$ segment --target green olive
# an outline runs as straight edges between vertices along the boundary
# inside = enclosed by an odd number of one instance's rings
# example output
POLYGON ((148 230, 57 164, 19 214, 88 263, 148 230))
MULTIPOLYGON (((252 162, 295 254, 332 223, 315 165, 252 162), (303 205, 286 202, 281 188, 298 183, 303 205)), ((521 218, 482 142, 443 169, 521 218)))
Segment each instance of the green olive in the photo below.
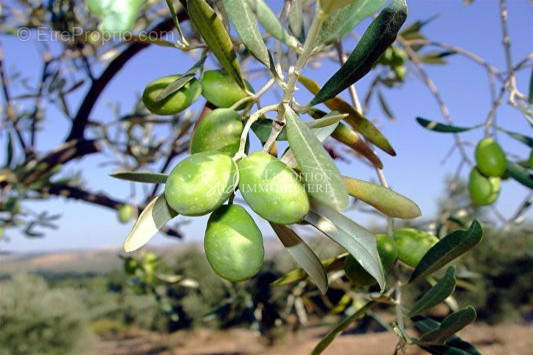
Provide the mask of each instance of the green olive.
POLYGON ((476 147, 475 156, 477 166, 480 172, 487 176, 500 177, 505 173, 507 163, 505 154, 499 144, 491 138, 485 138, 480 141, 476 147))
POLYGON ((487 177, 482 174, 476 166, 471 172, 469 177, 468 188, 469 194, 471 199, 475 204, 480 205, 489 205, 493 203, 497 198, 499 194, 501 185, 501 179, 498 177, 487 177))
MULTIPOLYGON (((381 234, 376 234, 378 253, 385 273, 388 273, 392 268, 398 256, 398 251, 393 238, 387 235, 381 234)), ((349 255, 346 260, 344 269, 347 277, 351 280, 354 285, 358 287, 370 286, 377 282, 360 264, 353 256, 349 255)))
POLYGON ((207 259, 213 269, 217 274, 225 279, 232 281, 240 281, 248 279, 255 275, 260 269, 263 263, 264 257, 263 239, 261 232, 252 218, 244 208, 240 206, 231 204, 222 206, 212 213, 208 221, 204 241, 204 248, 207 259))
POLYGON ((205 115, 196 128, 191 139, 191 153, 197 153, 207 151, 216 151, 228 154, 232 156, 239 150, 241 134, 244 126, 238 113, 230 109, 220 108, 212 111, 205 115))
POLYGON ((427 251, 440 240, 437 237, 429 233, 411 228, 402 228, 404 229, 399 229, 394 232, 394 240, 396 244, 398 252, 398 258, 406 264, 412 267, 416 267, 427 251))
MULTIPOLYGON (((202 94, 209 102, 218 107, 223 108, 228 108, 248 95, 245 90, 241 88, 238 84, 230 75, 218 70, 204 71, 201 81, 202 89, 202 94)), ((253 93, 253 89, 250 84, 246 82, 249 91, 253 93)))
POLYGON ((257 214, 271 222, 279 224, 290 224, 298 222, 309 212, 309 202, 307 194, 296 173, 281 161, 264 152, 256 152, 241 160, 238 165, 240 178, 239 185, 239 189, 244 199, 257 214))
POLYGON ((161 115, 173 115, 182 111, 188 107, 197 99, 201 92, 201 85, 199 81, 194 78, 177 91, 171 94, 161 101, 156 100, 159 94, 170 84, 179 78, 179 75, 173 75, 157 79, 149 83, 144 90, 142 99, 145 106, 153 113, 161 115))
POLYGON ((137 214, 137 210, 134 206, 130 205, 123 205, 119 207, 118 212, 118 218, 121 224, 122 223, 126 223, 135 218, 137 214))
POLYGON ((190 155, 177 164, 169 175, 166 182, 165 189, 165 198, 170 207, 180 214, 190 216, 195 216, 204 215, 218 208, 223 202, 227 200, 234 190, 238 181, 238 172, 235 162, 226 154, 215 152, 204 152, 190 155))

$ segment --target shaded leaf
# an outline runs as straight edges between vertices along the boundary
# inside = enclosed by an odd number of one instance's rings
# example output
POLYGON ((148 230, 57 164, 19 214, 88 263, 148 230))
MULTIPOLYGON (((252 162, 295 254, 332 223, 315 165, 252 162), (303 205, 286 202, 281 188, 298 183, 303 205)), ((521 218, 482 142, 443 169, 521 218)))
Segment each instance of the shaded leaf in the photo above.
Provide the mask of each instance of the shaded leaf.
POLYGON ((348 316, 335 325, 321 340, 315 347, 311 353, 313 355, 317 355, 322 353, 340 333, 346 329, 353 322, 358 319, 362 318, 366 313, 375 303, 372 301, 370 301, 354 313, 348 316))
POLYGON ((528 147, 533 148, 533 138, 519 133, 510 131, 503 129, 500 130, 502 131, 511 137, 523 143, 528 146, 528 147))
MULTIPOLYGON (((291 284, 305 279, 307 275, 305 271, 300 268, 296 268, 287 273, 276 280, 270 285, 275 286, 279 286, 291 284)), ((321 263, 326 272, 337 270, 344 267, 345 260, 349 253, 343 253, 337 256, 324 260, 322 260, 321 263)))
POLYGON ((289 34, 284 28, 280 22, 278 16, 275 15, 267 4, 262 0, 248 0, 248 3, 256 15, 258 20, 267 32, 290 47, 295 49, 299 47, 299 43, 297 39, 289 34))
MULTIPOLYGON (((371 142, 384 151, 391 155, 397 155, 385 136, 375 127, 373 123, 363 116, 348 103, 340 98, 335 97, 326 101, 325 105, 329 108, 348 115, 344 120, 346 122, 354 129, 360 133, 371 142)), ((299 80, 310 92, 317 93, 320 89, 319 85, 311 79, 310 79, 300 74, 299 80)))
POLYGON ((347 191, 339 171, 337 167, 316 136, 311 130, 298 116, 289 106, 285 106, 285 113, 287 136, 290 147, 294 155, 299 167, 303 174, 307 189, 309 195, 321 202, 336 209, 342 210, 347 207, 349 201, 347 191))
POLYGON ((417 117, 416 119, 419 124, 423 127, 429 130, 442 133, 458 133, 468 131, 477 127, 461 127, 450 125, 440 123, 436 121, 432 121, 421 117, 417 117))
POLYGON ((506 171, 509 176, 519 183, 533 190, 533 173, 529 170, 511 161, 507 161, 507 167, 506 171))
POLYGON ((124 252, 131 252, 138 249, 143 246, 169 221, 178 214, 169 207, 163 195, 159 195, 150 202, 141 213, 132 229, 128 235, 123 245, 124 252))
POLYGON ((235 27, 237 33, 244 44, 256 58, 268 67, 270 67, 270 60, 267 48, 259 31, 254 13, 251 9, 246 1, 238 0, 223 0, 224 7, 235 27))
POLYGON ((110 175, 110 176, 118 179, 136 182, 161 184, 165 184, 168 176, 167 174, 147 172, 135 172, 131 171, 131 172, 125 171, 127 172, 118 172, 110 175))
POLYGON ((338 10, 358 1, 359 0, 319 0, 320 7, 322 11, 328 14, 336 10, 338 10))
POLYGON ((333 42, 341 38, 345 34, 350 31, 364 19, 372 15, 380 9, 387 0, 360 0, 336 11, 330 14, 322 26, 319 36, 318 42, 323 44, 333 42))
POLYGON ((370 25, 365 32, 352 53, 347 60, 342 66, 325 84, 311 101, 309 105, 315 105, 323 102, 335 96, 367 74, 386 48, 394 42, 397 34, 404 22, 407 16, 407 5, 405 0, 392 0, 389 6, 384 9, 370 25))
POLYGON ((348 177, 344 177, 344 181, 346 185, 349 194, 354 197, 361 200, 374 207, 381 212, 390 217, 410 219, 421 216, 421 212, 418 206, 411 200, 401 195, 390 189, 380 185, 348 177))
POLYGON ((14 146, 12 136, 10 132, 8 131, 6 131, 7 139, 6 145, 7 143, 6 150, 6 156, 5 167, 9 167, 11 164, 13 160, 14 152, 14 146))
POLYGON ((446 272, 446 273, 431 289, 424 293, 422 297, 418 299, 409 312, 407 316, 411 317, 421 313, 435 306, 444 300, 454 292, 456 280, 454 267, 449 267, 446 272))
POLYGON ((529 90, 528 100, 529 104, 533 104, 533 68, 530 75, 529 90))
POLYGON ((377 249, 377 245, 375 236, 365 228, 359 225, 341 213, 327 206, 318 203, 312 199, 311 204, 311 211, 304 219, 314 226, 348 251, 371 276, 376 279, 382 291, 385 289, 385 283, 386 283, 382 266, 377 249))
POLYGON ((216 57, 224 70, 234 78, 241 88, 246 88, 242 78, 239 63, 237 59, 231 39, 224 26, 223 22, 205 0, 187 0, 187 11, 195 28, 202 37, 210 49, 216 57))
POLYGON ((445 59, 444 58, 451 55, 456 54, 456 52, 454 51, 443 51, 441 52, 430 52, 426 53, 420 57, 420 59, 423 63, 430 64, 445 64, 447 63, 445 59))
POLYGON ((290 10, 288 16, 289 27, 293 34, 298 38, 302 35, 303 31, 303 20, 302 16, 303 12, 302 4, 303 0, 292 0, 290 10))
POLYGON ((476 311, 472 306, 468 306, 460 310, 449 315, 443 320, 438 329, 433 330, 424 334, 418 339, 417 343, 428 344, 436 344, 443 343, 450 338, 457 332, 472 322, 476 319, 476 311))
POLYGON ((381 91, 378 90, 378 100, 380 104, 381 108, 389 120, 396 120, 396 118, 385 99, 381 91))
POLYGON ((332 134, 332 137, 342 143, 351 148, 364 157, 373 165, 378 168, 383 168, 383 165, 380 159, 368 145, 365 141, 361 139, 358 133, 350 129, 341 123, 332 134))
POLYGON ((467 252, 481 241, 483 233, 481 226, 475 219, 468 230, 457 230, 447 235, 429 249, 418 264, 411 275, 409 282, 428 275, 439 269, 454 259, 467 252))
POLYGON ((283 225, 279 225, 271 223, 273 229, 287 250, 301 268, 308 274, 311 279, 318 287, 322 294, 326 293, 328 286, 327 274, 322 265, 320 260, 313 251, 290 227, 283 225))

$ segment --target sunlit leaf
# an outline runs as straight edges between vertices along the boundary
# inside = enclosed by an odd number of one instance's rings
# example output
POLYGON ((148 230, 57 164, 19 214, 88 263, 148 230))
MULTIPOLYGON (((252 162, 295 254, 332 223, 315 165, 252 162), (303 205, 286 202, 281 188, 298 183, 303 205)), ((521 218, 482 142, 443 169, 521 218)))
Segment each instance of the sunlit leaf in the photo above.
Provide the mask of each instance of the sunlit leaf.
MULTIPOLYGON (((348 114, 343 120, 360 133, 371 142, 384 151, 391 155, 397 155, 387 139, 368 119, 363 116, 348 103, 340 98, 335 97, 326 101, 325 105, 332 110, 339 111, 337 112, 348 114)), ((317 93, 320 89, 319 85, 311 79, 310 79, 300 74, 299 80, 310 92, 317 93)))
POLYGON ((259 31, 255 15, 246 1, 238 0, 223 0, 224 7, 231 20, 235 27, 236 31, 246 48, 260 61, 268 67, 270 67, 270 60, 267 48, 259 31))
POLYGON ((278 16, 275 15, 267 4, 262 0, 247 0, 251 8, 255 13, 258 20, 267 32, 290 47, 295 49, 299 47, 299 43, 297 39, 286 31, 283 26, 280 22, 278 16))
POLYGON ((168 85, 160 92, 155 101, 160 101, 166 99, 170 95, 174 93, 180 89, 186 84, 194 78, 196 73, 202 69, 206 59, 205 55, 188 70, 177 79, 173 82, 168 85))
POLYGON ((435 306, 444 300, 454 292, 456 280, 454 267, 449 267, 444 275, 431 289, 426 292, 418 299, 409 312, 407 316, 411 317, 421 313, 435 306))
POLYGON ((309 275, 311 279, 318 287, 322 294, 326 293, 328 285, 327 274, 322 265, 320 260, 313 251, 290 227, 271 223, 273 229, 287 250, 301 268, 309 275))
POLYGON ((409 282, 411 282, 415 280, 428 275, 438 270, 454 259, 467 252, 481 241, 483 233, 481 226, 475 219, 468 230, 457 230, 447 235, 429 249, 418 264, 411 275, 409 282))
POLYGON ((528 146, 528 147, 533 148, 533 138, 516 132, 509 131, 504 129, 499 129, 511 137, 518 141, 523 143, 528 146))
POLYGON ((529 89, 528 102, 533 105, 533 68, 530 75, 529 89))
POLYGON ((88 9, 100 20, 99 29, 105 32, 122 32, 130 30, 134 24, 139 10, 144 3, 144 0, 88 0, 87 5, 88 9))
POLYGON ((289 145, 303 174, 307 189, 309 195, 321 202, 336 209, 341 210, 347 207, 348 203, 348 196, 344 182, 337 167, 316 136, 311 130, 298 116, 289 106, 285 106, 285 112, 286 126, 289 145))
POLYGON ((394 41, 398 32, 403 24, 407 16, 407 5, 405 0, 392 0, 389 6, 384 9, 370 25, 365 32, 352 53, 347 60, 342 66, 325 84, 311 101, 309 105, 316 105, 334 97, 348 87, 357 81, 369 72, 373 65, 381 55, 394 41))
POLYGON ((365 228, 356 223, 341 213, 329 207, 312 200, 311 212, 304 219, 314 226, 348 251, 371 276, 376 279, 382 291, 385 289, 385 278, 381 262, 378 253, 376 239, 374 235, 365 228))
POLYGON ((341 38, 345 34, 350 31, 364 19, 372 15, 380 9, 387 0, 360 0, 342 8, 337 10, 330 14, 322 26, 319 36, 318 43, 329 43, 341 38))
POLYGON ((319 0, 319 4, 322 11, 328 14, 334 11, 339 9, 344 8, 349 5, 358 1, 359 0, 319 0))
POLYGON ((419 124, 423 127, 429 130, 442 133, 458 133, 468 131, 477 127, 461 127, 440 123, 436 121, 432 121, 421 117, 417 117, 416 119, 419 124))
POLYGON ((340 333, 346 329, 352 323, 356 320, 362 318, 366 313, 375 303, 371 300, 362 307, 352 314, 343 319, 328 332, 315 347, 311 353, 313 355, 317 355, 322 353, 340 333))
MULTIPOLYGON (((281 286, 291 284, 303 280, 307 277, 307 273, 301 268, 297 268, 292 270, 279 278, 272 283, 273 286, 281 286)), ((344 253, 328 259, 322 260, 321 263, 326 272, 334 271, 344 267, 346 257, 348 256, 348 253, 344 253)))
POLYGON ((392 217, 410 219, 421 216, 421 212, 418 206, 411 200, 401 195, 390 189, 380 185, 348 177, 343 177, 349 194, 354 197, 359 199, 372 206, 386 215, 392 217))
POLYGON ((126 238, 123 248, 126 252, 131 252, 140 248, 146 244, 165 224, 178 214, 169 207, 163 195, 159 195, 150 202, 141 213, 132 229, 126 238))
POLYGON ((303 30, 303 4, 302 4, 304 0, 292 0, 291 3, 290 10, 288 16, 289 27, 292 32, 295 36, 299 38, 302 34, 303 30))
POLYGON ((245 88, 244 80, 242 78, 239 63, 230 37, 226 30, 222 21, 205 0, 187 0, 187 10, 191 20, 195 28, 202 37, 219 62, 223 69, 234 78, 237 83, 243 88, 245 88))
POLYGON ((136 182, 161 184, 165 184, 168 176, 167 174, 147 172, 131 172, 125 171, 127 172, 118 172, 110 175, 110 176, 118 179, 136 182))

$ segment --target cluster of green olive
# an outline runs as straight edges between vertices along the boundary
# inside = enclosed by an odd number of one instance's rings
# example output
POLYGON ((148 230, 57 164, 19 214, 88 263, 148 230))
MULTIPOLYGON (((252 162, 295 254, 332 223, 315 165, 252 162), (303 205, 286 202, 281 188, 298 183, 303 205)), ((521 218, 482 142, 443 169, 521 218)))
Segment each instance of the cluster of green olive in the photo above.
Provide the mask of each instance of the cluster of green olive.
POLYGON ((306 191, 296 172, 276 158, 264 152, 256 152, 237 161, 233 158, 240 148, 244 126, 240 114, 230 107, 247 95, 230 77, 219 71, 206 71, 201 78, 201 90, 194 88, 199 85, 194 79, 162 102, 153 102, 159 91, 175 79, 159 79, 149 84, 143 96, 145 104, 154 113, 174 114, 183 109, 192 102, 200 91, 207 100, 218 107, 205 115, 197 125, 191 138, 190 155, 182 160, 173 168, 166 181, 164 195, 169 207, 184 216, 199 216, 211 214, 208 220, 204 240, 205 254, 214 271, 222 277, 232 281, 245 280, 255 275, 262 266, 264 257, 263 238, 260 230, 248 212, 242 207, 233 203, 223 204, 231 199, 237 187, 252 210, 267 221, 278 224, 290 224, 300 222, 308 212, 310 205, 306 191))
MULTIPOLYGON (((424 255, 432 246, 438 242, 438 238, 430 233, 411 228, 403 228, 395 231, 392 236, 381 234, 376 234, 378 252, 385 274, 389 273, 398 259, 409 267, 416 267, 424 255)), ((374 285, 378 282, 367 272, 353 256, 349 255, 345 261, 344 270, 346 275, 356 287, 362 287, 374 285)))
POLYGON ((490 205, 498 198, 501 186, 501 178, 505 175, 507 164, 507 160, 505 154, 499 144, 491 138, 483 138, 477 145, 475 151, 475 157, 476 165, 472 170, 469 177, 468 188, 471 200, 477 205, 490 205))

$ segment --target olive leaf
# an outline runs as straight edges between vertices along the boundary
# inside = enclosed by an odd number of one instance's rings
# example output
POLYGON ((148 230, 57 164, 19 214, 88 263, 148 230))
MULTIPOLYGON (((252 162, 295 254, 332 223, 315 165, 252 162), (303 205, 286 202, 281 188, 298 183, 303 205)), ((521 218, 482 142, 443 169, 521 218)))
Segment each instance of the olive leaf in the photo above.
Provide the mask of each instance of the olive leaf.
POLYGON ((341 38, 345 34, 350 31, 363 20, 378 11, 387 0, 360 0, 337 10, 330 14, 322 26, 319 36, 318 43, 327 44, 335 41, 341 38))
MULTIPOLYGON (((271 285, 274 286, 281 286, 291 284, 305 279, 307 275, 305 271, 301 268, 296 268, 275 280, 271 285)), ((326 272, 334 271, 344 267, 345 259, 350 254, 346 253, 342 253, 334 257, 326 259, 321 261, 322 266, 326 272)))
POLYGON ((483 233, 481 226, 478 221, 474 220, 468 230, 457 230, 447 235, 430 248, 422 258, 411 275, 409 282, 412 282, 420 278, 428 275, 439 269, 454 259, 465 253, 476 245, 481 241, 483 233))
POLYGON ((246 1, 238 0, 223 0, 224 7, 232 22, 239 37, 250 52, 260 61, 268 67, 270 67, 270 59, 267 48, 259 31, 255 15, 246 1))
POLYGON ((453 336, 457 332, 476 320, 476 311, 472 306, 468 306, 460 310, 449 315, 443 320, 438 329, 430 331, 422 335, 416 342, 420 344, 441 344, 453 336))
POLYGON ((458 133, 468 131, 478 127, 477 126, 471 127, 462 127, 445 124, 430 120, 420 117, 415 118, 419 124, 423 127, 429 130, 442 133, 458 133))
POLYGON ((167 174, 147 172, 140 172, 127 171, 123 172, 119 172, 111 174, 110 176, 118 179, 136 182, 161 184, 165 184, 168 176, 167 174))
MULTIPOLYGON (((344 119, 351 127, 360 133, 371 142, 384 151, 393 156, 396 154, 386 137, 373 125, 373 123, 363 116, 348 103, 340 98, 334 97, 326 100, 325 105, 332 110, 335 110, 341 113, 349 114, 344 119)), ((320 90, 319 85, 313 80, 300 74, 299 79, 306 89, 315 94, 320 90)))
POLYGON ((304 219, 348 251, 359 263, 378 283, 382 291, 385 289, 385 279, 383 269, 377 249, 376 237, 369 231, 341 213, 325 205, 321 204, 314 200, 311 200, 311 211, 304 219))
POLYGON ((245 88, 244 80, 242 78, 239 63, 230 37, 226 30, 222 21, 214 10, 209 5, 205 0, 187 0, 187 11, 195 28, 202 37, 210 49, 216 57, 224 70, 235 79, 241 88, 245 88))
POLYGON ((297 39, 286 31, 283 26, 280 22, 278 17, 274 14, 268 5, 262 0, 247 0, 250 7, 254 12, 258 20, 267 32, 290 47, 294 49, 299 48, 299 43, 297 39))
POLYGON ((507 167, 506 171, 509 176, 519 183, 533 190, 533 174, 530 170, 526 169, 518 164, 507 160, 507 167))
POLYGON ((300 37, 303 33, 303 16, 302 18, 303 10, 303 0, 292 0, 288 16, 289 27, 292 32, 296 37, 300 37))
POLYGON ((390 189, 380 185, 353 178, 344 177, 344 181, 346 185, 349 194, 354 197, 361 200, 377 209, 384 214, 390 217, 409 219, 415 218, 420 216, 421 212, 416 203, 400 194, 390 189))
POLYGON ((428 64, 446 64, 447 62, 444 58, 451 55, 456 54, 456 52, 454 51, 443 51, 439 52, 437 51, 433 51, 431 52, 426 53, 420 57, 421 62, 428 64))
POLYGON ((392 0, 389 6, 384 9, 370 25, 365 32, 352 53, 341 67, 326 83, 311 101, 309 105, 316 105, 336 96, 339 93, 357 81, 369 72, 373 65, 379 58, 386 48, 394 42, 397 34, 404 22, 407 16, 407 5, 405 0, 392 0))
POLYGON ((504 129, 499 129, 508 135, 512 138, 523 143, 528 146, 528 147, 533 148, 533 138, 516 132, 509 131, 504 129))
MULTIPOLYGON (((421 347, 432 354, 445 355, 482 355, 482 353, 471 344, 465 341, 455 334, 446 341, 444 345, 421 345, 421 347)), ((416 317, 414 324, 417 329, 424 333, 437 330, 440 326, 441 323, 427 317, 416 317)))
POLYGON ((341 123, 332 134, 333 138, 351 148, 364 157, 376 167, 382 169, 383 165, 380 159, 368 145, 364 140, 360 138, 359 134, 341 123))
POLYGON ((13 160, 14 152, 14 146, 13 142, 12 135, 8 130, 6 133, 7 135, 6 158, 4 166, 8 168, 11 164, 13 160))
POLYGON ((334 11, 345 7, 353 3, 359 1, 357 0, 319 0, 320 9, 325 13, 328 14, 334 11))
POLYGON ((188 70, 177 79, 165 87, 158 95, 155 100, 157 102, 161 101, 165 99, 170 95, 176 92, 194 78, 196 73, 202 68, 205 62, 207 56, 203 55, 199 61, 197 62, 188 70))
POLYGON ((533 68, 530 75, 529 89, 528 102, 533 105, 533 68))
POLYGON ((339 171, 336 165, 324 148, 319 140, 311 130, 298 116, 290 107, 286 105, 284 116, 286 120, 286 125, 288 142, 300 169, 304 175, 304 179, 308 189, 308 194, 312 197, 323 203, 336 209, 341 210, 347 207, 349 201, 347 191, 339 171))
POLYGON ((315 347, 311 353, 311 355, 317 355, 322 353, 331 343, 334 339, 352 323, 356 320, 362 318, 366 313, 375 303, 374 301, 369 301, 355 312, 342 320, 333 327, 321 340, 315 347))
POLYGON ((99 29, 104 32, 122 32, 130 30, 134 24, 139 10, 144 3, 144 0, 88 0, 87 5, 88 9, 100 20, 99 29))
POLYGON ((159 195, 150 202, 141 213, 132 229, 126 238, 122 248, 127 252, 131 252, 138 249, 143 246, 169 221, 177 215, 177 212, 173 211, 168 205, 163 195, 159 195))
POLYGON ((456 282, 455 271, 455 267, 449 267, 443 277, 429 290, 420 297, 416 302, 411 309, 408 314, 409 317, 412 317, 425 311, 426 310, 431 308, 443 301, 454 292, 456 282))
POLYGON ((290 227, 271 223, 273 229, 287 250, 295 260, 310 277, 312 281, 316 284, 322 294, 327 292, 328 285, 327 274, 323 267, 321 262, 317 255, 313 251, 290 227))
POLYGON ((396 117, 389 106, 384 96, 380 90, 377 91, 378 99, 379 103, 383 112, 384 112, 388 119, 392 121, 396 120, 396 117))

